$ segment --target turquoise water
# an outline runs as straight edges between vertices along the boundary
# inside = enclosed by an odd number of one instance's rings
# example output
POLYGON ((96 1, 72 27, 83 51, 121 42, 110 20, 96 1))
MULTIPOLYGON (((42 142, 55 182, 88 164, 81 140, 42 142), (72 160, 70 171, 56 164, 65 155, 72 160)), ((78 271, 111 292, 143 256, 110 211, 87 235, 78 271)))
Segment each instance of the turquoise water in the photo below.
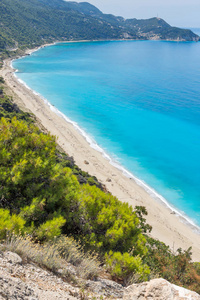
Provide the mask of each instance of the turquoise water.
POLYGON ((188 216, 194 223, 200 225, 200 58, 200 43, 189 42, 133 41, 63 43, 41 49, 30 56, 14 61, 13 66, 19 71, 15 74, 32 89, 39 93, 58 109, 75 122, 107 152, 113 159, 147 184, 166 199, 169 204, 188 216))

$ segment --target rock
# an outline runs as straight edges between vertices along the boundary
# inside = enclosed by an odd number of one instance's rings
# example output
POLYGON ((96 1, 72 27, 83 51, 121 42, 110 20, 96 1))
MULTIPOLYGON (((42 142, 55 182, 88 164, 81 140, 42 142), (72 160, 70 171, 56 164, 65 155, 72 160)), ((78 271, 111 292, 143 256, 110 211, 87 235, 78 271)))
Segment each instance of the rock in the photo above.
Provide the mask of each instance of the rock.
POLYGON ((84 163, 87 165, 90 163, 86 160, 84 160, 84 163))
POLYGON ((63 275, 64 271, 63 269, 58 269, 57 272, 58 273, 56 274, 63 275))
POLYGON ((107 182, 111 182, 112 180, 109 178, 106 179, 107 182))
POLYGON ((95 281, 88 280, 85 286, 87 288, 96 294, 101 295, 107 296, 108 297, 112 296, 113 297, 122 298, 124 289, 121 285, 113 281, 105 279, 101 279, 99 278, 95 281))
POLYGON ((71 265, 69 265, 65 267, 65 273, 66 271, 75 276, 77 275, 76 269, 71 265))
POLYGON ((123 300, 154 300, 152 299, 161 300, 188 300, 186 299, 195 300, 200 300, 200 296, 196 293, 178 286, 172 284, 165 280, 161 278, 162 279, 154 279, 148 282, 140 283, 142 284, 134 284, 126 288, 125 289, 124 293, 123 300))
POLYGON ((17 254, 10 252, 0 253, 0 300, 48 300, 75 300, 79 299, 75 295, 79 295, 79 288, 73 286, 64 281, 59 277, 49 271, 42 269, 33 263, 19 264, 19 262, 21 259, 17 254))
POLYGON ((39 299, 38 297, 30 287, 19 279, 17 278, 13 278, 9 276, 3 276, 5 277, 0 276, 0 299, 6 299, 12 300, 16 299, 27 300, 35 300, 39 299))
POLYGON ((22 261, 21 257, 17 254, 9 251, 4 253, 4 259, 5 257, 8 261, 9 262, 13 264, 21 264, 22 262, 22 261))

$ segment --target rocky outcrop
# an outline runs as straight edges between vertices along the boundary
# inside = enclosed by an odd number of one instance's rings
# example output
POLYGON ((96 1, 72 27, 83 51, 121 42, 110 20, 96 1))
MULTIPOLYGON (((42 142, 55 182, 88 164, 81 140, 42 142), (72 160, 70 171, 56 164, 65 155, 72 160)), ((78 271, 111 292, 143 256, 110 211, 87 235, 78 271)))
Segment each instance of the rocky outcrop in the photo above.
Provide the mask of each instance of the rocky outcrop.
POLYGON ((71 300, 78 299, 79 293, 79 289, 65 282, 60 278, 54 275, 54 274, 39 267, 33 263, 27 263, 23 264, 20 256, 15 253, 7 251, 9 252, 0 253, 0 300, 12 300, 16 299, 27 300, 47 300, 62 299, 71 300))
POLYGON ((21 258, 18 254, 8 251, 6 252, 5 252, 3 256, 5 257, 3 258, 8 260, 8 263, 16 264, 20 264, 22 263, 22 259, 21 258))
POLYGON ((76 276, 76 270, 74 266, 69 266, 67 270, 74 278, 76 283, 73 284, 66 282, 66 278, 62 278, 62 270, 57 271, 58 276, 47 270, 42 269, 36 264, 32 262, 23 262, 20 256, 12 252, 8 251, 6 252, 0 252, 0 300, 12 300, 16 299, 20 300, 65 300, 86 299, 84 300, 94 299, 98 300, 103 299, 122 299, 123 293, 123 287, 115 282, 105 279, 97 278, 96 281, 84 280, 76 276))
POLYGON ((172 284, 163 279, 156 279, 139 284, 134 284, 126 288, 125 288, 113 281, 104 278, 97 278, 95 281, 79 279, 76 275, 76 270, 74 266, 69 267, 68 271, 79 281, 79 285, 77 286, 70 284, 62 277, 62 269, 56 273, 61 275, 58 276, 47 270, 42 269, 32 262, 28 263, 24 263, 20 256, 12 252, 9 251, 5 252, 0 252, 0 300, 12 300, 16 299, 27 300, 57 300, 55 299, 64 300, 86 299, 84 300, 94 299, 98 300, 102 299, 129 300, 179 300, 200 300, 200 296, 196 293, 172 284))
POLYGON ((31 287, 30 287, 21 280, 18 278, 14 278, 5 274, 2 277, 2 273, 0 276, 0 300, 6 299, 13 300, 17 299, 26 300, 37 300, 39 299, 38 296, 31 287))
POLYGON ((112 297, 112 300, 115 296, 118 299, 122 299, 123 295, 124 289, 122 286, 122 285, 116 283, 116 282, 110 280, 104 279, 99 279, 95 281, 90 281, 89 279, 85 285, 85 286, 87 289, 99 295, 104 295, 108 297, 112 297))
POLYGON ((200 300, 200 296, 196 293, 175 285, 174 285, 163 279, 153 279, 153 280, 139 284, 134 284, 125 289, 124 293, 123 300, 154 300, 152 299, 161 300, 200 300))

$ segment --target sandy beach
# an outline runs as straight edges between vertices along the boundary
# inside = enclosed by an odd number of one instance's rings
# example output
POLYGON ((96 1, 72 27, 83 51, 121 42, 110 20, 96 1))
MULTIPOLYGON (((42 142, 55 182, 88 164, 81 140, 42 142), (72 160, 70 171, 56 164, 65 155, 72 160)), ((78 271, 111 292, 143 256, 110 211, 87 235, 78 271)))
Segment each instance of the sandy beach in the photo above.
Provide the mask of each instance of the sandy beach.
POLYGON ((74 157, 76 164, 83 170, 97 177, 99 181, 106 185, 107 189, 120 200, 128 203, 134 207, 138 205, 146 206, 148 213, 147 221, 153 228, 151 236, 164 242, 171 247, 174 252, 180 247, 186 251, 192 245, 193 261, 200 261, 200 234, 197 233, 195 227, 185 224, 184 220, 157 199, 155 199, 133 180, 127 177, 118 169, 112 165, 107 159, 103 157, 101 153, 92 148, 86 140, 75 127, 61 116, 56 113, 54 108, 49 105, 39 96, 18 81, 13 72, 15 72, 10 65, 10 61, 6 60, 3 67, 0 71, 0 76, 4 77, 7 86, 6 93, 13 97, 14 102, 22 109, 26 111, 31 112, 35 115, 39 123, 51 133, 57 137, 57 142, 67 154, 74 157))

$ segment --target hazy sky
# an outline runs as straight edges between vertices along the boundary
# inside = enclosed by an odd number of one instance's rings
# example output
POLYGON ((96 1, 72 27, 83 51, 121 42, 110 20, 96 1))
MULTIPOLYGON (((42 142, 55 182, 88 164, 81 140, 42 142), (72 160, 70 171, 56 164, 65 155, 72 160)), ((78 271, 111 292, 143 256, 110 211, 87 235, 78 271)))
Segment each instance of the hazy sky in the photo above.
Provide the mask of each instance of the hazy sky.
POLYGON ((120 0, 82 0, 84 1, 77 0, 80 2, 86 1, 98 7, 102 12, 107 13, 111 13, 115 15, 119 15, 128 18, 148 18, 157 16, 166 20, 169 24, 173 26, 186 27, 200 27, 200 0, 120 0))

